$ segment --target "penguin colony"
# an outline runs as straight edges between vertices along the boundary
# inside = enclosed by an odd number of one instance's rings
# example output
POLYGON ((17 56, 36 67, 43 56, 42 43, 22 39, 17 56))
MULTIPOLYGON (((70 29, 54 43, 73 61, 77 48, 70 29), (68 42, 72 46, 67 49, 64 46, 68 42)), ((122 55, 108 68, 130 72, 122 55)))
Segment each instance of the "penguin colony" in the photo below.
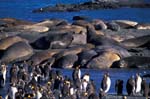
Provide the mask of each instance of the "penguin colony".
MULTIPOLYGON (((72 73, 72 78, 70 78, 66 75, 65 77, 59 70, 53 70, 55 69, 49 67, 49 65, 36 66, 36 67, 28 65, 25 61, 23 64, 19 65, 13 64, 9 71, 7 70, 7 66, 4 64, 1 65, 0 87, 3 88, 7 87, 6 86, 6 82, 9 82, 8 88, 5 96, 1 96, 0 99, 103 99, 103 97, 107 96, 109 92, 111 86, 111 77, 108 72, 103 75, 103 78, 101 82, 101 87, 99 88, 99 92, 97 92, 96 87, 93 80, 91 80, 90 75, 86 73, 82 75, 81 74, 80 66, 76 66, 72 73), (6 73, 9 73, 10 77, 6 80, 6 73)), ((144 78, 143 78, 137 73, 135 77, 135 79, 132 75, 128 80, 126 86, 127 94, 130 96, 140 96, 149 97, 149 85, 144 78)), ((123 97, 123 80, 119 79, 116 79, 115 90, 117 94, 118 95, 122 95, 123 97)))

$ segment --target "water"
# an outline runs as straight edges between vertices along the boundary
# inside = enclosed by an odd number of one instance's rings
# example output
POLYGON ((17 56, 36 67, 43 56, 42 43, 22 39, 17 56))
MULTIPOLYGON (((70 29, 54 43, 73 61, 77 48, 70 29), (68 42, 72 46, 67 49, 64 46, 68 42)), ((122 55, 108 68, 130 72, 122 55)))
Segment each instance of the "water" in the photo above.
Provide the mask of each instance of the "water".
POLYGON ((61 18, 65 19, 69 21, 71 21, 73 16, 77 15, 81 15, 88 16, 92 18, 98 18, 106 20, 124 19, 137 21, 140 22, 150 22, 150 13, 148 13, 150 10, 150 8, 142 8, 144 9, 138 8, 123 8, 112 10, 113 9, 99 10, 94 10, 88 11, 86 10, 78 12, 61 12, 37 13, 32 13, 32 10, 37 8, 44 7, 49 5, 53 5, 52 6, 58 3, 80 3, 89 0, 0 0, 0 18, 9 17, 10 17, 27 20, 32 21, 40 21, 44 19, 55 18, 61 18))

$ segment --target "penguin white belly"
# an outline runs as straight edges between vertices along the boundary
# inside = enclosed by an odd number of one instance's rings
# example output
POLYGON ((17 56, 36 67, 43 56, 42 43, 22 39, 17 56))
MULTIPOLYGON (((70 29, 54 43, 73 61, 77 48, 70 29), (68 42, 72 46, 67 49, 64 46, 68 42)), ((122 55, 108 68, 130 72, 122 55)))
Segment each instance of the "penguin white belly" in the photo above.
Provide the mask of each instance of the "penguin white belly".
POLYGON ((106 86, 106 90, 103 91, 106 93, 109 91, 111 85, 111 81, 109 77, 107 77, 106 84, 107 88, 106 86))
POLYGON ((10 97, 12 97, 12 99, 15 99, 15 95, 17 91, 18 92, 17 88, 15 87, 11 87, 10 91, 10 95, 9 93, 10 97))
POLYGON ((3 74, 4 84, 5 86, 6 76, 6 68, 3 72, 3 74))
POLYGON ((41 99, 42 95, 38 90, 37 92, 36 99, 41 99))
POLYGON ((83 80, 86 80, 88 83, 90 79, 89 75, 84 75, 83 80))
POLYGON ((138 77, 136 84, 137 85, 136 88, 136 93, 140 92, 141 90, 141 85, 142 81, 141 77, 138 77))

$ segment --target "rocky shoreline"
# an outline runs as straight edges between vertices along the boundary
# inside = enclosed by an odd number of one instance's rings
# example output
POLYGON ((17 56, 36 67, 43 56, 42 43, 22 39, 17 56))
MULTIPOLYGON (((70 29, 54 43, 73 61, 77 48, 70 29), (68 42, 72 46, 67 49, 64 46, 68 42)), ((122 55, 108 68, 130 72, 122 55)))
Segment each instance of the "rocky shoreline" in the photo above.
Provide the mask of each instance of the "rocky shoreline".
POLYGON ((78 4, 57 4, 54 6, 48 6, 36 9, 31 12, 36 13, 51 12, 72 12, 84 10, 91 10, 106 9, 115 9, 124 7, 135 8, 150 8, 150 3, 142 3, 138 2, 140 3, 123 2, 110 2, 95 1, 91 1, 87 2, 78 4))
POLYGON ((79 64, 82 68, 97 69, 118 68, 150 68, 150 37, 150 24, 148 23, 143 24, 136 22, 128 20, 118 20, 106 21, 98 19, 94 19, 90 21, 86 20, 81 16, 74 16, 75 21, 71 23, 66 20, 60 19, 50 19, 44 20, 40 22, 31 22, 10 18, 6 18, 0 19, 0 59, 1 63, 9 64, 12 63, 22 63, 23 61, 27 61, 27 63, 34 66, 41 65, 48 65, 54 68, 73 68, 79 64))

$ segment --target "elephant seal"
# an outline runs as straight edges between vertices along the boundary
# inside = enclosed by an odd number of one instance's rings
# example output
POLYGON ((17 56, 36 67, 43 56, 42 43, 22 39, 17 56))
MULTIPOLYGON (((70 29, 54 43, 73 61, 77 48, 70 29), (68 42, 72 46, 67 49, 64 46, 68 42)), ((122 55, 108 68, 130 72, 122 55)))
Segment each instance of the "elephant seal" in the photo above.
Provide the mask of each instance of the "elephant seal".
POLYGON ((79 63, 81 67, 85 67, 85 66, 88 62, 89 61, 95 56, 97 55, 96 51, 92 50, 88 50, 86 51, 82 51, 82 52, 78 54, 78 65, 79 63))
POLYGON ((50 58, 53 58, 51 57, 60 51, 58 50, 43 50, 45 51, 36 52, 32 55, 28 61, 29 62, 33 61, 32 62, 32 66, 33 64, 34 66, 39 64, 44 61, 50 58))
POLYGON ((95 20, 91 20, 93 21, 91 22, 97 31, 98 30, 103 30, 107 29, 107 25, 101 20, 97 19, 93 19, 95 20))
POLYGON ((107 25, 108 29, 110 29, 114 31, 120 31, 120 26, 116 23, 112 21, 110 22, 108 22, 107 25))
POLYGON ((62 34, 50 34, 46 36, 46 39, 49 43, 50 41, 50 48, 53 49, 59 49, 68 47, 71 43, 73 39, 73 35, 69 33, 66 33, 62 34))
POLYGON ((77 20, 73 22, 72 25, 75 25, 85 27, 85 29, 88 25, 92 25, 90 23, 84 20, 77 20))
POLYGON ((32 25, 34 23, 32 22, 26 21, 13 18, 0 18, 0 21, 5 22, 6 26, 8 27, 20 25, 32 25))
POLYGON ((87 42, 90 43, 91 43, 97 46, 100 45, 106 45, 113 46, 111 45, 117 46, 121 46, 121 44, 118 44, 120 43, 116 41, 103 35, 97 35, 93 26, 91 25, 87 27, 87 39, 88 37, 87 42))
POLYGON ((36 39, 35 41, 30 43, 31 46, 35 49, 39 49, 44 50, 49 49, 50 45, 50 42, 47 41, 45 37, 46 36, 42 36, 38 38, 37 37, 37 41, 36 39))
POLYGON ((44 20, 33 25, 40 26, 44 26, 50 28, 54 27, 61 24, 62 22, 66 22, 66 20, 60 19, 48 19, 44 20))
POLYGON ((138 24, 138 22, 127 20, 114 20, 112 21, 116 23, 122 28, 126 28, 124 29, 133 28, 138 24))
POLYGON ((78 25, 73 25, 67 24, 69 25, 61 25, 54 27, 53 27, 49 30, 56 32, 54 31, 59 31, 61 33, 69 33, 82 34, 80 33, 85 34, 86 34, 87 31, 86 28, 78 25))
POLYGON ((47 34, 49 35, 39 37, 37 40, 31 43, 30 43, 33 48, 36 49, 45 49, 43 50, 48 49, 50 49, 48 48, 53 49, 60 49, 68 47, 71 43, 73 39, 73 35, 69 33, 64 33, 62 34, 47 34))
POLYGON ((138 37, 125 40, 120 42, 121 44, 127 48, 134 48, 139 47, 148 43, 149 41, 150 43, 150 35, 146 35, 144 36, 138 37))
POLYGON ((150 24, 138 24, 135 26, 137 28, 135 29, 142 30, 150 29, 150 24))
POLYGON ((85 50, 88 50, 93 48, 94 46, 90 44, 86 44, 88 45, 81 45, 69 47, 70 48, 60 51, 59 53, 55 55, 55 58, 58 59, 64 56, 71 54, 78 54, 85 50))
POLYGON ((118 54, 111 52, 102 52, 102 53, 96 56, 87 63, 86 68, 99 69, 103 69, 110 68, 113 63, 114 62, 120 60, 120 56, 118 54))
POLYGON ((28 41, 18 36, 11 36, 0 40, 0 50, 4 50, 8 48, 10 46, 18 42, 23 41, 27 42, 28 41))
POLYGON ((149 68, 150 64, 149 66, 150 62, 149 59, 150 61, 150 57, 135 56, 129 56, 131 57, 126 57, 121 59, 121 60, 114 62, 111 67, 114 68, 149 68))
POLYGON ((53 67, 64 68, 71 68, 75 65, 73 64, 78 60, 78 56, 75 54, 70 54, 66 55, 62 57, 55 61, 55 62, 53 66, 53 67))
POLYGON ((8 63, 13 61, 17 61, 18 60, 19 61, 23 59, 23 58, 27 58, 33 54, 33 50, 30 45, 25 42, 18 42, 9 47, 5 50, 3 55, 1 59, 1 62, 6 63, 8 63))

